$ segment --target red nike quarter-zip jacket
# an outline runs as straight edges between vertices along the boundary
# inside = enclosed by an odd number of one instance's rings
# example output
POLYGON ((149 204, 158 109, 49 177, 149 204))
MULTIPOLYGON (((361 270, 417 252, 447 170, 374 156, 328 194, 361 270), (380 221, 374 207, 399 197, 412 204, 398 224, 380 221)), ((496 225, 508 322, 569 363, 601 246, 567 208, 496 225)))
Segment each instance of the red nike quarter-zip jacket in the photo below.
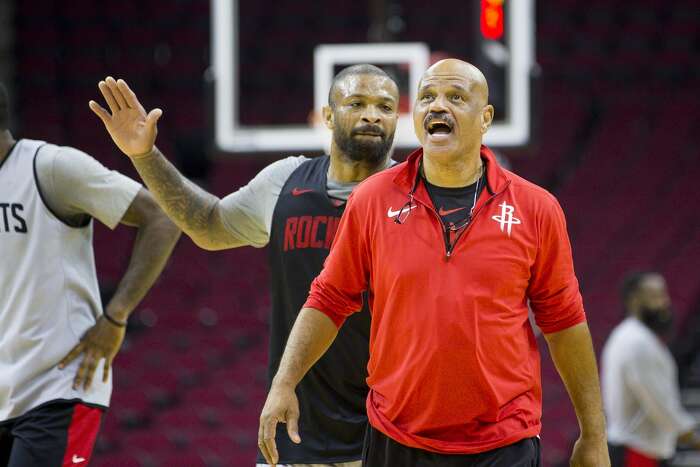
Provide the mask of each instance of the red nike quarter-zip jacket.
POLYGON ((422 150, 412 153, 406 161, 371 177, 357 187, 349 200, 330 253, 320 275, 314 280, 306 306, 323 311, 339 326, 362 305, 362 292, 367 290, 372 314, 368 371, 368 417, 372 426, 403 445, 441 453, 478 453, 501 447, 538 434, 541 426, 541 393, 540 356, 528 318, 528 299, 538 324, 544 333, 555 333, 585 321, 585 315, 573 264, 564 215, 556 199, 545 190, 500 167, 488 147, 482 146, 481 156, 486 168, 487 185, 478 200, 472 221, 450 252, 444 243, 443 226, 419 174, 422 150))

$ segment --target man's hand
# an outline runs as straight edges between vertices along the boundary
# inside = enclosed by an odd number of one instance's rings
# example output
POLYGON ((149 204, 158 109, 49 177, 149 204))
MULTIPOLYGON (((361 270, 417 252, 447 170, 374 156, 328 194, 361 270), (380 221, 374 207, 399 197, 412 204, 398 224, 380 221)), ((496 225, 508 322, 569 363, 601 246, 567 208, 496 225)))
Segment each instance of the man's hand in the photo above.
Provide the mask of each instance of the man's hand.
POLYGON ((276 465, 279 460, 275 439, 277 423, 286 423, 287 433, 290 439, 297 444, 301 442, 298 425, 299 417, 299 403, 294 389, 309 369, 325 352, 337 336, 338 328, 328 316, 319 310, 312 308, 302 308, 292 328, 276 374, 261 414, 258 435, 258 446, 269 465, 276 465))
POLYGON ((258 445, 267 462, 272 466, 276 465, 279 459, 275 440, 276 428, 278 423, 286 423, 288 435, 294 443, 299 444, 301 441, 298 431, 299 407, 298 400, 293 387, 278 385, 273 383, 262 411, 260 418, 260 422, 258 436, 258 445))
POLYGON ((147 113, 125 81, 120 79, 116 82, 113 77, 108 77, 103 81, 99 82, 98 87, 110 110, 111 114, 96 102, 91 100, 89 104, 90 109, 101 119, 114 142, 122 152, 131 158, 136 158, 150 154, 154 147, 157 131, 157 122, 163 112, 157 108, 147 113))
POLYGON ((59 362, 59 368, 62 369, 81 354, 85 354, 74 380, 73 388, 78 389, 82 383, 86 391, 90 388, 96 368, 101 359, 105 359, 102 378, 103 382, 107 381, 112 362, 120 348, 125 335, 125 327, 120 327, 107 321, 104 317, 100 317, 96 324, 86 332, 80 342, 59 362))
POLYGON ((575 443, 570 461, 570 467, 610 467, 610 462, 606 438, 602 436, 594 439, 587 439, 581 436, 575 443))

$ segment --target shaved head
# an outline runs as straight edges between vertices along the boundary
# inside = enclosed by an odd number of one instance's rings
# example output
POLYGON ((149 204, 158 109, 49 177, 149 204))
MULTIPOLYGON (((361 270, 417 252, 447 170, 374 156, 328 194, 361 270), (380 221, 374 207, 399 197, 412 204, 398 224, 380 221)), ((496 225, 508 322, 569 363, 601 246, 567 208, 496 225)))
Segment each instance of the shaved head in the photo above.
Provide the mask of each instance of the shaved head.
POLYGON ((430 78, 436 77, 445 78, 449 78, 453 77, 457 79, 464 80, 471 85, 470 92, 479 95, 483 98, 484 103, 487 103, 489 94, 488 85, 485 77, 479 69, 470 63, 458 59, 448 58, 437 62, 428 68, 423 75, 419 84, 419 88, 423 85, 426 80, 430 81, 430 78))
POLYGON ((335 108, 337 94, 341 85, 347 78, 362 75, 370 75, 383 77, 393 82, 391 78, 385 71, 378 67, 370 64, 359 64, 344 68, 334 77, 329 92, 328 103, 331 108, 335 108))

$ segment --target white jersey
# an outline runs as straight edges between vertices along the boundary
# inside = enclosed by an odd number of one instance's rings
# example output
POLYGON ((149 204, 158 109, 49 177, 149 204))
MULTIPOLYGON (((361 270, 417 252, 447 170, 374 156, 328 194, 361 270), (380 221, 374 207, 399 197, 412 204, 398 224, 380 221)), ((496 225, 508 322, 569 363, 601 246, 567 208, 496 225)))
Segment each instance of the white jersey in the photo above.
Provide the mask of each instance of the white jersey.
POLYGON ((34 162, 37 152, 58 151, 59 147, 39 141, 22 139, 0 165, 0 279, 0 422, 17 417, 31 409, 51 400, 77 400, 102 406, 108 406, 111 393, 111 373, 106 383, 101 382, 103 359, 99 364, 90 390, 74 390, 71 386, 81 359, 76 359, 61 371, 56 365, 79 341, 82 335, 93 325, 102 312, 92 245, 92 220, 85 227, 71 227, 53 215, 44 202, 35 177, 34 162))
POLYGON ((667 347, 638 318, 628 317, 614 329, 605 345, 602 355, 602 390, 608 430, 608 440, 611 444, 624 445, 657 459, 667 459, 673 457, 678 436, 693 429, 697 421, 682 407, 678 388, 676 363, 667 347))

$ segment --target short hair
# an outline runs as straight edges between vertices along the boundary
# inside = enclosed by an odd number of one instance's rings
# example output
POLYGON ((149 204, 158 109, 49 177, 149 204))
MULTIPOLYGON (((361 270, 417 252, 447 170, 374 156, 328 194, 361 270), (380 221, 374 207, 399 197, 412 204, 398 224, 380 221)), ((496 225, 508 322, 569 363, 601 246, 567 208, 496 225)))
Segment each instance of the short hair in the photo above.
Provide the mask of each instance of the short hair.
POLYGON ((331 85, 328 96, 328 103, 331 108, 335 108, 335 104, 333 100, 333 95, 339 83, 347 77, 355 75, 370 75, 381 76, 387 78, 393 82, 392 77, 382 69, 376 66, 369 64, 359 64, 346 67, 336 74, 331 85))
POLYGON ((0 130, 5 130, 9 129, 10 121, 9 98, 7 91, 3 84, 0 81, 0 130))
POLYGON ((650 276, 658 274, 657 272, 646 270, 648 271, 634 271, 627 274, 622 281, 620 289, 620 295, 625 312, 628 312, 627 308, 627 304, 632 295, 638 291, 643 281, 650 276))

